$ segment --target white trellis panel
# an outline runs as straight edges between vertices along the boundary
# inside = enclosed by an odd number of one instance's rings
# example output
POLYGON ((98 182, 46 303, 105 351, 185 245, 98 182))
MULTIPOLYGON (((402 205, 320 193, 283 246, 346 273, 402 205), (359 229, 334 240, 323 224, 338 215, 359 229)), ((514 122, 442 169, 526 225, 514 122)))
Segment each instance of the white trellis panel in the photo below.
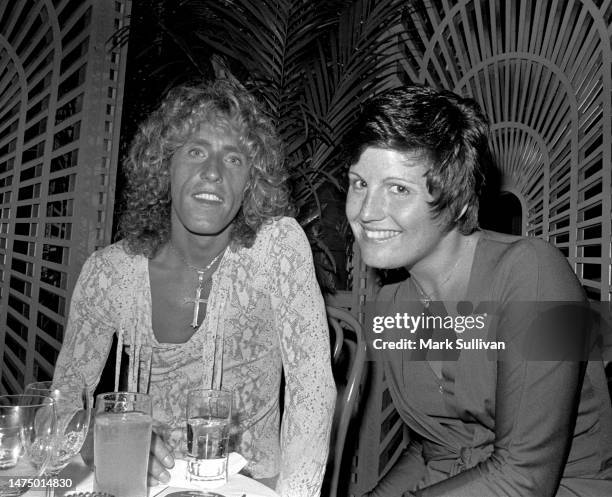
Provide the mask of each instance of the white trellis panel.
MULTIPOLYGON (((609 302, 611 297, 612 151, 612 0, 407 0, 403 21, 405 29, 400 36, 405 55, 400 68, 400 79, 446 89, 474 98, 491 120, 492 146, 502 177, 502 190, 513 192, 521 202, 523 214, 522 234, 548 239, 565 254, 591 299, 609 302)), ((385 384, 379 373, 372 382, 368 409, 362 424, 379 428, 361 433, 351 489, 355 495, 374 484, 407 440, 394 431, 394 414, 385 401, 385 384), (389 433, 401 444, 386 440, 389 433)), ((367 287, 373 285, 360 263, 354 267, 352 305, 357 312, 361 306, 364 279, 367 287)))
POLYGON ((543 237, 561 249, 580 278, 590 298, 594 300, 610 301, 612 128, 611 95, 612 50, 611 45, 612 0, 462 0, 411 1, 404 21, 409 33, 403 40, 406 55, 402 68, 406 80, 446 88, 475 99, 491 119, 492 147, 503 176, 503 189, 517 195, 523 207, 523 233, 543 237))

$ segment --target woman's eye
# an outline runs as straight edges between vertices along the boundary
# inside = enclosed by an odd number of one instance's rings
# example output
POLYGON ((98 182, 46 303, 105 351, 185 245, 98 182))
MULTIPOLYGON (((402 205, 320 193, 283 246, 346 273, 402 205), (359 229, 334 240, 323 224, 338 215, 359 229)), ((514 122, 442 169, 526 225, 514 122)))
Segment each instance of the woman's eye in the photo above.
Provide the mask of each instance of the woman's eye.
POLYGON ((402 185, 400 185, 394 184, 396 185, 391 185, 390 190, 392 193, 403 194, 408 194, 409 192, 408 188, 402 185))
POLYGON ((350 181, 350 187, 353 189, 358 190, 363 189, 367 187, 367 184, 363 179, 359 178, 355 178, 350 181))

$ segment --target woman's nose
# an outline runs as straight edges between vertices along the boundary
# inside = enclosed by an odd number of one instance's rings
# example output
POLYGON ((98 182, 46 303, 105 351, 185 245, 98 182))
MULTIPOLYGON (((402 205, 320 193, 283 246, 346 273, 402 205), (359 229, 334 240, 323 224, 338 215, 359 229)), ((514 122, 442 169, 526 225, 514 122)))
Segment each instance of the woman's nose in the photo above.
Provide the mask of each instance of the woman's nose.
POLYGON ((379 220, 384 217, 384 199, 380 198, 371 191, 369 191, 364 198, 359 213, 360 220, 365 222, 379 220))

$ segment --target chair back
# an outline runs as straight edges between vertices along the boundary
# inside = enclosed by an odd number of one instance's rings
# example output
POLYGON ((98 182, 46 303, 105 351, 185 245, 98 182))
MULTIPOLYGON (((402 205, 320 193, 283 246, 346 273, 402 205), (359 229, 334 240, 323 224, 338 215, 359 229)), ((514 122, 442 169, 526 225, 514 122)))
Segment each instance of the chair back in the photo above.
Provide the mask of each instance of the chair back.
POLYGON ((332 347, 332 365, 338 391, 338 395, 331 436, 330 455, 322 496, 331 497, 337 496, 347 433, 352 418, 355 412, 359 394, 359 388, 364 370, 366 354, 366 347, 361 324, 351 313, 346 310, 327 305, 326 309, 330 331, 333 340, 332 347))

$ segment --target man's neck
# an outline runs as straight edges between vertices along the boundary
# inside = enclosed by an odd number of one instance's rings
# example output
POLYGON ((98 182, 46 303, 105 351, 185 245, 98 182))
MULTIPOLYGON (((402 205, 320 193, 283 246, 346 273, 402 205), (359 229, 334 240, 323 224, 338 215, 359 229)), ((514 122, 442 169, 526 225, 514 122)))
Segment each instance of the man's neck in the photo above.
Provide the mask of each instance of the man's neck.
POLYGON ((230 231, 227 230, 217 235, 196 235, 188 232, 180 233, 172 232, 169 243, 183 263, 200 268, 204 268, 209 264, 226 249, 230 242, 230 231))

